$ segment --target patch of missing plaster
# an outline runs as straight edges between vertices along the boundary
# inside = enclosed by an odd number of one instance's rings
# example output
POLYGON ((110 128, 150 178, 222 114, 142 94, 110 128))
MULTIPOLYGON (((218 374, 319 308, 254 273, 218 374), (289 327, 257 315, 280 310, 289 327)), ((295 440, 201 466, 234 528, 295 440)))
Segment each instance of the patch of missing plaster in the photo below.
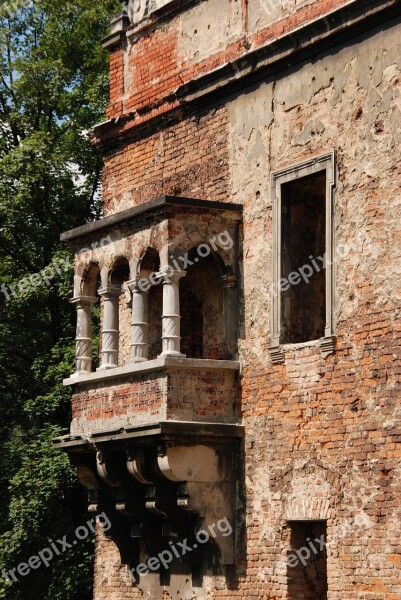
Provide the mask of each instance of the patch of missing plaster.
POLYGON ((323 124, 320 120, 313 120, 308 122, 301 133, 294 135, 292 146, 303 146, 309 144, 311 140, 315 140, 315 141, 321 137, 325 130, 325 126, 323 124))

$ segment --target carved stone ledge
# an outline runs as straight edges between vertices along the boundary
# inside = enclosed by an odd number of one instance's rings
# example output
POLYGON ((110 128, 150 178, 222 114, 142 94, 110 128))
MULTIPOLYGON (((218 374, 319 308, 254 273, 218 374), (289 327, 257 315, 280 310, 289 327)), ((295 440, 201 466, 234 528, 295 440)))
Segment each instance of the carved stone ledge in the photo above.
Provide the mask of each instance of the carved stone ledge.
POLYGON ((142 32, 159 21, 163 20, 183 11, 188 7, 200 1, 198 0, 126 0, 128 17, 131 24, 130 35, 142 32))
POLYGON ((172 368, 179 369, 195 369, 230 370, 238 371, 240 367, 239 362, 230 360, 196 359, 171 356, 163 356, 156 359, 137 363, 130 363, 123 367, 118 367, 106 370, 76 375, 62 381, 65 386, 72 385, 78 386, 83 384, 104 382, 119 378, 125 378, 129 379, 131 375, 140 375, 164 369, 172 368))
POLYGON ((130 24, 129 19, 125 11, 123 11, 115 16, 111 22, 110 31, 109 35, 102 40, 102 46, 106 49, 110 49, 119 44, 127 37, 125 33, 130 24))

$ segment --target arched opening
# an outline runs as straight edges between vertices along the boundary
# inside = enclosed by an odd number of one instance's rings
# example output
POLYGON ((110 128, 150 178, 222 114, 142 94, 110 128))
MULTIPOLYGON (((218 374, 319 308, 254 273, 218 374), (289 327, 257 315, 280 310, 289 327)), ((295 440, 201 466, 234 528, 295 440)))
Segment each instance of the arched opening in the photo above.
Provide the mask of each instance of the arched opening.
POLYGON ((153 274, 160 271, 160 258, 158 253, 154 248, 149 247, 140 262, 139 271, 140 278, 148 281, 144 286, 148 291, 148 299, 149 345, 148 356, 149 360, 155 359, 162 351, 162 317, 163 295, 163 286, 161 280, 155 285, 150 279, 153 274))
POLYGON ((118 366, 123 366, 128 360, 130 356, 131 324, 131 312, 129 303, 130 293, 127 284, 130 278, 130 270, 128 260, 124 257, 118 257, 114 262, 110 271, 109 278, 111 287, 119 288, 122 291, 118 297, 117 312, 118 310, 118 358, 117 362, 118 366))
POLYGON ((129 280, 130 272, 128 260, 124 257, 118 257, 114 262, 112 268, 110 272, 110 283, 113 285, 118 285, 123 286, 124 283, 129 280))
POLYGON ((100 269, 98 263, 90 263, 84 270, 80 283, 79 293, 73 302, 76 306, 76 372, 81 373, 90 372, 99 367, 100 325, 100 311, 98 291, 100 284, 100 269))
POLYGON ((98 264, 91 262, 85 269, 82 276, 81 283, 81 289, 80 291, 83 296, 92 297, 98 297, 98 291, 100 284, 100 269, 98 264))
POLYGON ((188 255, 189 263, 186 276, 180 282, 181 332, 181 352, 192 358, 225 359, 225 344, 223 310, 223 292, 221 284, 221 277, 218 263, 213 255, 202 256, 197 248, 190 251, 188 255))

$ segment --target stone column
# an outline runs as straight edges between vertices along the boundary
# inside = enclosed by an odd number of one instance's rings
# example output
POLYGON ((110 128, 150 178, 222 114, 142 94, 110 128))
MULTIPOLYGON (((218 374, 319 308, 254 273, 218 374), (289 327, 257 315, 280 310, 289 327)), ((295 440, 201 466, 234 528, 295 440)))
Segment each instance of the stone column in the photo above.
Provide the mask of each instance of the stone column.
POLYGON ((187 274, 183 271, 173 271, 172 269, 161 273, 163 280, 163 304, 162 327, 162 352, 161 356, 179 356, 184 357, 185 355, 181 354, 180 349, 181 336, 180 335, 180 322, 181 318, 180 313, 179 284, 180 279, 187 274))
POLYGON ((77 314, 76 339, 76 375, 90 373, 92 370, 92 320, 91 307, 99 300, 95 297, 89 296, 79 296, 72 299, 70 302, 76 306, 77 314))
POLYGON ((132 294, 132 323, 131 354, 130 363, 138 363, 148 360, 149 348, 149 327, 148 304, 148 290, 144 291, 138 285, 140 278, 127 282, 127 284, 132 294))
POLYGON ((102 339, 102 349, 101 353, 102 357, 101 365, 98 370, 102 370, 114 368, 118 367, 119 333, 119 298, 121 294, 121 286, 110 285, 99 291, 99 295, 103 297, 103 316, 102 339))

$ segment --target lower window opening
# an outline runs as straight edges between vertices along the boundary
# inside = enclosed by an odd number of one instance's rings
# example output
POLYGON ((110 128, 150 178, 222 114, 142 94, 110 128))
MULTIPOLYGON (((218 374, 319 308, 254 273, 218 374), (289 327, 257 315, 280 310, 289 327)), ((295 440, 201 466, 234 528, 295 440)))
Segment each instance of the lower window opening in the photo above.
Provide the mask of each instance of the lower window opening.
POLYGON ((327 554, 326 550, 327 534, 326 522, 320 521, 302 521, 297 522, 289 522, 291 549, 287 557, 288 600, 327 600, 328 585, 327 580, 327 554))

